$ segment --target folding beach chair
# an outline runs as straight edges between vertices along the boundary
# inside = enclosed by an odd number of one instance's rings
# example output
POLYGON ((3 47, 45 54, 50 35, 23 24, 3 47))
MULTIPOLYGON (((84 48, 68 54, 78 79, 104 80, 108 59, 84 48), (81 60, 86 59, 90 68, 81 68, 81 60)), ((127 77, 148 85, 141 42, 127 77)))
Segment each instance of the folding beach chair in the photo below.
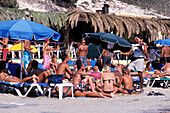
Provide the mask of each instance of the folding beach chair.
POLYGON ((13 89, 15 90, 18 95, 18 96, 25 97, 29 94, 31 90, 35 92, 37 96, 38 96, 43 95, 43 91, 41 87, 44 86, 42 87, 46 87, 49 85, 46 83, 36 83, 38 84, 30 83, 20 83, 8 82, 4 82, 0 81, 0 85, 8 86, 13 89), (25 88, 28 88, 28 90, 25 90, 25 88), (23 91, 24 94, 22 94, 23 91), (40 95, 39 94, 40 92, 40 95))
POLYGON ((156 82, 157 81, 161 83, 165 84, 164 87, 168 87, 168 83, 170 80, 170 78, 152 78, 152 80, 151 78, 149 82, 153 81, 150 87, 154 87, 153 86, 156 82))

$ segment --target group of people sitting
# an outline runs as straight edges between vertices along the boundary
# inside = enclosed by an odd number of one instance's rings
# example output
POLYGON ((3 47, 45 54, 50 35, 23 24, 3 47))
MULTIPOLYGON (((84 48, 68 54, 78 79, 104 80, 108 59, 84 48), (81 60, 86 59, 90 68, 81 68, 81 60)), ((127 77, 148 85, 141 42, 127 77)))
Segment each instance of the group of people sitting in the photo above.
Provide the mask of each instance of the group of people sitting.
MULTIPOLYGON (((102 60, 97 60, 96 64, 92 70, 91 67, 90 63, 83 63, 81 59, 77 59, 76 63, 73 69, 72 71, 67 63, 70 61, 68 55, 64 54, 61 57, 62 62, 59 64, 57 64, 56 54, 52 55, 52 59, 51 62, 49 57, 48 60, 48 65, 50 61, 50 67, 49 65, 47 69, 42 69, 38 67, 39 62, 35 60, 32 59, 29 63, 26 69, 24 69, 24 63, 23 66, 23 70, 27 72, 28 74, 23 73, 23 79, 17 78, 19 77, 12 76, 8 73, 9 71, 6 67, 6 62, 4 61, 0 61, 0 81, 9 82, 15 82, 20 83, 24 82, 43 83, 48 83, 48 76, 55 75, 61 76, 63 78, 61 82, 69 82, 73 84, 74 90, 74 96, 79 96, 98 97, 114 97, 114 95, 118 92, 126 94, 131 94, 136 93, 134 90, 132 77, 129 75, 137 75, 140 73, 136 72, 129 73, 129 70, 128 70, 126 65, 117 64, 115 65, 108 63, 104 63, 107 65, 102 65, 105 64, 100 61, 102 60), (99 72, 101 73, 99 78, 95 78, 91 76, 94 72, 99 72), (114 68, 118 71, 111 72, 111 68, 114 68)), ((169 77, 166 75, 170 75, 170 61, 167 60, 165 64, 161 69, 163 70, 163 73, 158 70, 154 72, 156 73, 152 75, 151 75, 146 71, 144 71, 142 76, 145 77, 151 78, 156 77, 169 77)), ((146 70, 150 70, 150 63, 146 68, 146 70)), ((66 93, 67 89, 67 87, 65 87, 63 92, 66 93)), ((71 96, 71 91, 67 94, 71 96)), ((57 92, 52 92, 55 93, 57 92)))
MULTIPOLYGON (((26 70, 29 74, 22 79, 21 79, 17 77, 9 75, 9 71, 6 67, 6 62, 4 61, 0 61, 0 81, 9 82, 15 82, 20 83, 24 82, 43 83, 48 83, 48 76, 53 74, 60 76, 63 76, 63 81, 66 81, 67 78, 67 82, 73 83, 74 91, 74 96, 79 96, 98 97, 112 97, 118 92, 124 93, 127 94, 132 94, 133 92, 133 82, 132 77, 128 74, 127 73, 127 69, 124 67, 121 69, 122 77, 120 78, 110 71, 110 66, 106 65, 102 67, 102 71, 100 79, 94 78, 90 76, 92 74, 92 70, 89 68, 90 66, 85 67, 81 60, 77 60, 73 70, 72 71, 67 63, 69 62, 69 57, 66 55, 61 56, 62 62, 58 64, 56 68, 53 68, 45 70, 37 67, 39 63, 35 60, 31 60, 26 70), (54 73, 52 73, 52 69, 56 69, 54 73), (121 84, 124 83, 124 86, 121 84)), ((67 87, 65 88, 64 89, 64 94, 67 90, 67 87)), ((96 65, 95 68, 101 68, 96 65)), ((67 94, 69 95, 70 94, 71 96, 71 91, 67 94)), ((53 67, 53 65, 50 66, 53 67)))

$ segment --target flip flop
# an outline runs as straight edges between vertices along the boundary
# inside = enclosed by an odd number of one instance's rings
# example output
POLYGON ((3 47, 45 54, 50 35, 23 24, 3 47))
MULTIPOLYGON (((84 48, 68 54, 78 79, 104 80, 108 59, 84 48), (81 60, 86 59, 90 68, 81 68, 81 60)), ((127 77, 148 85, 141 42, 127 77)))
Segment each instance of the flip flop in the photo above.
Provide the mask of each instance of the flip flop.
POLYGON ((155 94, 154 91, 150 91, 147 95, 147 96, 151 96, 155 94))

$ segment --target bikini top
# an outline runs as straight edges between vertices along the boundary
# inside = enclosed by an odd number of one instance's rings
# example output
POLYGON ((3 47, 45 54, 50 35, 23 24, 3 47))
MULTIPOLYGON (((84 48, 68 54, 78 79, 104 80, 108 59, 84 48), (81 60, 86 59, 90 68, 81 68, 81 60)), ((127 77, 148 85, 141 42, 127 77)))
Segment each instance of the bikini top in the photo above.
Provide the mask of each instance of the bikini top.
POLYGON ((113 79, 106 79, 108 80, 103 80, 103 84, 105 81, 108 81, 110 84, 112 80, 113 81, 115 80, 113 79))

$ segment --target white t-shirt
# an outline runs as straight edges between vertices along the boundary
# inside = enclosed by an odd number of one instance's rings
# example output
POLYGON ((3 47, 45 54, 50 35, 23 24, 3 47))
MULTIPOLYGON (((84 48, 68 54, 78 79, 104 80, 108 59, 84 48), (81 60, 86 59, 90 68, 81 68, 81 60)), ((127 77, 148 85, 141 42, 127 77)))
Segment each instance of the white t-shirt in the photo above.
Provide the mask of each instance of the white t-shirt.
MULTIPOLYGON (((136 46, 140 44, 132 44, 134 55, 132 56, 137 57, 145 57, 145 56, 142 52, 138 47, 139 46, 136 46)), ((142 49, 144 50, 144 45, 142 45, 142 49)))

